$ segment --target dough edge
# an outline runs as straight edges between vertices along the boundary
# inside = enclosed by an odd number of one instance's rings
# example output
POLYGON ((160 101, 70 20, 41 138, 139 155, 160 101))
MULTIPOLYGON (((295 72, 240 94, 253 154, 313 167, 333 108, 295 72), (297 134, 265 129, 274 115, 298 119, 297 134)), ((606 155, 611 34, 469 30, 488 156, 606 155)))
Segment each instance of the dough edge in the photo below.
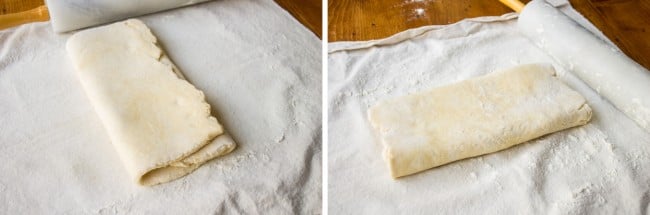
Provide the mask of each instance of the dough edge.
MULTIPOLYGON (((219 122, 220 129, 213 135, 208 135, 205 140, 189 148, 184 152, 163 162, 151 164, 148 168, 143 168, 134 172, 127 169, 134 181, 141 185, 150 186, 168 182, 178 179, 192 172, 206 162, 218 157, 223 156, 233 151, 237 144, 219 122)), ((171 72, 181 81, 190 86, 201 94, 203 98, 203 103, 206 107, 207 117, 216 119, 210 112, 210 105, 205 100, 204 93, 186 80, 180 71, 171 60, 167 57, 166 53, 157 42, 157 38, 152 34, 150 29, 141 21, 137 19, 131 19, 124 21, 110 24, 80 31, 72 35, 68 40, 65 48, 70 51, 71 42, 81 35, 103 28, 114 25, 124 25, 131 28, 139 28, 143 30, 142 39, 155 45, 160 51, 160 55, 157 61, 171 68, 171 72)), ((79 70, 76 63, 75 68, 79 70)), ((93 103, 93 110, 95 108, 93 103)))
MULTIPOLYGON (((386 163, 389 169, 391 177, 394 179, 415 174, 434 168, 459 161, 505 150, 517 145, 521 144, 555 132, 587 124, 591 119, 593 112, 591 108, 584 97, 580 96, 584 102, 576 111, 573 115, 575 120, 568 124, 553 130, 553 131, 536 136, 520 142, 510 143, 503 147, 495 150, 485 151, 480 154, 472 156, 449 160, 423 168, 415 169, 408 166, 402 166, 398 164, 397 154, 393 151, 391 146, 383 136, 381 130, 382 128, 379 121, 373 119, 375 114, 373 113, 382 102, 393 100, 399 100, 400 98, 407 97, 413 94, 400 96, 383 100, 379 102, 367 109, 367 117, 376 136, 383 147, 382 152, 382 156, 386 163)), ((555 71, 552 65, 543 63, 539 64, 526 64, 500 70, 481 76, 468 79, 458 82, 414 93, 416 94, 424 94, 429 93, 438 89, 452 86, 474 80, 474 81, 482 79, 490 78, 499 74, 523 68, 528 69, 536 66, 543 70, 548 70, 543 72, 551 71, 548 73, 556 81, 568 88, 572 92, 577 93, 556 77, 555 71)))

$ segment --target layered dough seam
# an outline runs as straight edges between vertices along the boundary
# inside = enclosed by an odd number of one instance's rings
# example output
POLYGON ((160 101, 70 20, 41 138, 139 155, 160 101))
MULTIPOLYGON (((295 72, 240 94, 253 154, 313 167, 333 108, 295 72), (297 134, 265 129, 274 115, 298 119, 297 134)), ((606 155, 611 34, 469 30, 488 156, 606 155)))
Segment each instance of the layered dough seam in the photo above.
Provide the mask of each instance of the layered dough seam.
POLYGON ((552 66, 544 64, 533 64, 520 66, 426 91, 382 101, 368 109, 368 118, 372 127, 376 130, 384 147, 383 156, 389 167, 391 175, 395 178, 412 174, 455 161, 499 151, 553 132, 585 124, 591 119, 592 111, 584 97, 560 81, 556 76, 552 66))
POLYGON ((215 117, 210 114, 210 106, 205 100, 205 94, 187 81, 180 71, 167 56, 158 44, 156 38, 145 24, 135 18, 126 21, 81 31, 70 37, 66 46, 83 87, 127 170, 137 183, 144 185, 152 185, 171 181, 189 173, 207 161, 230 152, 237 146, 215 117))

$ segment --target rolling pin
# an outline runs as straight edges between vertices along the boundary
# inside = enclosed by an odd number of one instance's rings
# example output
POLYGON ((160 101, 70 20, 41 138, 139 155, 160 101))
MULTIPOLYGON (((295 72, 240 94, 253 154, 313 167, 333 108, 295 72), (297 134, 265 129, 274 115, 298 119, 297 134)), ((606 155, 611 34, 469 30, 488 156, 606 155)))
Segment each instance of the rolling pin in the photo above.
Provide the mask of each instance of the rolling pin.
POLYGON ((11 27, 16 26, 23 24, 32 22, 45 21, 49 20, 49 16, 48 11, 46 6, 42 6, 29 10, 21 12, 8 14, 4 15, 0 15, 0 30, 11 27))
POLYGON ((557 9, 542 0, 534 0, 522 7, 517 0, 499 0, 503 3, 520 13, 517 23, 518 29, 535 44, 547 53, 566 69, 576 75, 583 81, 646 131, 650 133, 650 71, 643 67, 611 45, 594 35, 557 9))
POLYGON ((35 21, 46 21, 49 17, 53 28, 55 32, 65 32, 103 24, 122 20, 133 17, 190 5, 211 0, 105 0, 46 0, 46 7, 42 6, 32 10, 20 13, 5 15, 0 16, 0 29, 35 21))

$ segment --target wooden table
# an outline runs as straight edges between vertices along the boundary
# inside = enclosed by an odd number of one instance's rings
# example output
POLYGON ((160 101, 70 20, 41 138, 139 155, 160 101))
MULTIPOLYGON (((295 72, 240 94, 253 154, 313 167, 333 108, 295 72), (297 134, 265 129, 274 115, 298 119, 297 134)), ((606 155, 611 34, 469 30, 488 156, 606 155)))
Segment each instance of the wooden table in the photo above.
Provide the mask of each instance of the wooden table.
MULTIPOLYGON (((496 0, 386 0, 376 1, 354 0, 329 0, 328 9, 328 35, 329 41, 344 41, 367 40, 383 38, 408 29, 428 25, 450 24, 466 18, 482 16, 493 16, 512 12, 512 10, 502 5, 496 0)), ((650 68, 650 1, 646 0, 570 0, 573 7, 582 14, 625 52, 629 56, 647 68, 650 68)))
MULTIPOLYGON (((286 10, 300 22, 320 38, 322 34, 322 7, 321 0, 275 0, 278 4, 286 10)), ((44 5, 44 0, 0 0, 0 15, 16 13, 29 10, 40 6, 44 5)))
POLYGON ((286 10, 291 14, 301 23, 309 29, 320 38, 322 38, 322 0, 275 0, 275 2, 286 10))

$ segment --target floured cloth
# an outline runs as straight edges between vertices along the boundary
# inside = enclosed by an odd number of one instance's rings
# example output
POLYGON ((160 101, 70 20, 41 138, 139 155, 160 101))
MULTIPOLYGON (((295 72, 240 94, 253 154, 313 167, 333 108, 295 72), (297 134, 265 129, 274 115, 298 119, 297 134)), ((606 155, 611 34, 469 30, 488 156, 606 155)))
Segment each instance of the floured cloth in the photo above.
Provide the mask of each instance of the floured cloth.
POLYGON ((272 1, 233 1, 210 2, 138 18, 149 27, 168 56, 183 73, 186 79, 204 93, 213 113, 239 146, 227 156, 209 162, 183 178, 153 187, 143 187, 133 183, 84 91, 65 49, 66 42, 71 34, 54 34, 49 23, 35 23, 0 31, 0 164, 0 213, 13 214, 228 214, 236 213, 245 214, 310 214, 319 213, 321 208, 321 103, 320 40, 272 1))
MULTIPOLYGON (((650 135, 555 61, 518 31, 515 13, 496 17, 479 17, 444 26, 427 26, 402 32, 386 39, 358 42, 338 42, 329 44, 328 111, 329 119, 328 172, 329 212, 333 214, 429 214, 433 212, 443 214, 647 214, 650 206, 650 135), (366 110, 379 101, 439 87, 514 66, 528 63, 550 63, 556 68, 559 78, 586 98, 594 112, 592 120, 586 125, 551 134, 496 153, 458 161, 396 180, 391 177, 382 158, 382 144, 367 119, 366 110)), ((595 29, 565 2, 556 1, 555 5, 591 30, 595 29)))

